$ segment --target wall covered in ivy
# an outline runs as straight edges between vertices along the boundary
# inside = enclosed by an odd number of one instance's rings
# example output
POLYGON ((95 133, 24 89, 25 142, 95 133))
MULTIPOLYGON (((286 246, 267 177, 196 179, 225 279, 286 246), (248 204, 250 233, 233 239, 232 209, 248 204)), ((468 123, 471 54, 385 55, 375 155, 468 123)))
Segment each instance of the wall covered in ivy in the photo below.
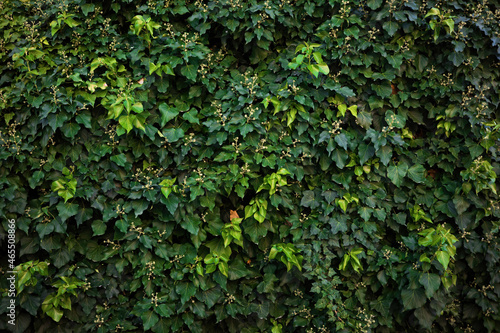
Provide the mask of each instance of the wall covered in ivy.
MULTIPOLYGON (((498 1, 366 0, 243 0, 184 1, 4 0, 0 5, 0 242, 6 254, 9 221, 15 220, 17 332, 322 332, 493 332, 500 323, 500 213, 498 177, 500 173, 500 86, 500 5, 498 1)), ((0 329, 14 329, 7 321, 9 261, 2 253, 0 329)))

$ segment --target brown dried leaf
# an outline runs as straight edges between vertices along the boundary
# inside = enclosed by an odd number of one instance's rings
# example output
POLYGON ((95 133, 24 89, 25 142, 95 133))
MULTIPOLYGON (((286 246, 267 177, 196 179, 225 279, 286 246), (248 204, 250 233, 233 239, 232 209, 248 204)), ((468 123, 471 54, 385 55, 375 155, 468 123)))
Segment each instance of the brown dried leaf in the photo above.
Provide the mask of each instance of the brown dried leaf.
POLYGON ((230 210, 230 220, 237 218, 239 218, 239 216, 237 212, 238 211, 232 210, 230 210))

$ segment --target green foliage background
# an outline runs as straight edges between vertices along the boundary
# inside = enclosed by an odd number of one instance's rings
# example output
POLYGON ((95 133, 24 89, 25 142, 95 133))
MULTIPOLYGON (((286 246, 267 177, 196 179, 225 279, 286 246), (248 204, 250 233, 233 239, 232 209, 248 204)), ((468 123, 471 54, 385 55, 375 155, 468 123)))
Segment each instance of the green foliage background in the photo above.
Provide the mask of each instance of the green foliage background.
MULTIPOLYGON (((180 1, 7 0, 0 3, 0 142, 0 237, 5 245, 8 219, 17 219, 18 330, 33 332, 127 331, 180 332, 413 332, 492 332, 499 324, 500 273, 498 176, 500 172, 499 137, 500 14, 498 1, 364 1, 242 0, 180 1)), ((5 317, 7 280, 3 274, 0 314, 5 317)))

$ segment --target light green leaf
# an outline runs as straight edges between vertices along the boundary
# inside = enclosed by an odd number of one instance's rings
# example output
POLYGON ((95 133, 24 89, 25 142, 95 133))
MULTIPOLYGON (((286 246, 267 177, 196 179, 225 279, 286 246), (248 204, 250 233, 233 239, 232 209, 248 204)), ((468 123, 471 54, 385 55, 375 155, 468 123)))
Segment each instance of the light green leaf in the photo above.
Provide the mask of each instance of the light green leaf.
POLYGON ((443 23, 447 26, 445 27, 448 33, 451 34, 454 30, 454 23, 453 19, 450 18, 443 21, 443 23))
POLYGON ((322 74, 328 75, 330 72, 329 68, 327 64, 321 63, 323 64, 318 64, 318 68, 319 72, 324 73, 322 74))
POLYGON ((439 16, 440 14, 440 10, 436 8, 432 8, 425 16, 424 18, 427 18, 429 16, 439 16))
POLYGON ((316 77, 318 77, 319 73, 319 66, 316 64, 310 64, 312 65, 307 65, 307 69, 311 72, 310 73, 316 77))
POLYGON ((227 262, 222 262, 224 261, 220 262, 219 262, 218 266, 219 270, 224 276, 228 277, 229 268, 227 262))
POLYGON ((450 260, 450 256, 447 252, 441 251, 437 251, 436 254, 436 259, 437 259, 439 263, 441 263, 445 270, 449 267, 448 266, 450 260))
POLYGON ((138 102, 136 103, 131 106, 131 110, 137 113, 142 113, 143 111, 143 107, 142 103, 138 102))
POLYGON ((129 133, 133 128, 134 127, 133 124, 136 117, 135 115, 124 115, 119 118, 119 122, 122 127, 129 133))
POLYGON ((45 313, 49 316, 55 321, 58 322, 60 321, 63 315, 63 310, 58 309, 51 306, 51 308, 45 313))
POLYGON ((347 108, 346 104, 340 104, 339 106, 338 104, 338 109, 341 116, 344 117, 347 110, 347 108))

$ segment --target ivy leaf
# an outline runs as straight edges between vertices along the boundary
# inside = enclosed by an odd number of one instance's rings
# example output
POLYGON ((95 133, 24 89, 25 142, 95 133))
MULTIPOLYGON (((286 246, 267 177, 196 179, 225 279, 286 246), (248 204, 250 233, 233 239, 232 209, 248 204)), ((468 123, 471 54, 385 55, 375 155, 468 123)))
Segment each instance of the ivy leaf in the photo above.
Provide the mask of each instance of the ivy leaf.
POLYGON ((409 310, 418 308, 422 307, 425 303, 426 301, 426 297, 424 291, 420 288, 416 288, 418 289, 406 289, 401 292, 401 295, 404 307, 405 310, 409 310))
POLYGON ((217 286, 217 287, 203 291, 201 293, 201 301, 203 301, 206 305, 208 309, 212 308, 215 304, 217 304, 219 300, 223 295, 221 291, 220 292, 220 287, 217 286))
POLYGON ((398 30, 398 26, 397 22, 391 21, 386 21, 383 25, 383 29, 387 31, 389 35, 390 36, 392 37, 396 32, 398 30))
POLYGON ((370 305, 384 317, 388 317, 389 315, 389 311, 392 301, 387 299, 382 298, 382 296, 380 296, 375 300, 371 302, 370 301, 370 305))
POLYGON ((345 97, 354 97, 355 95, 354 91, 350 88, 345 86, 344 87, 338 88, 335 89, 336 92, 341 95, 345 97))
POLYGON ((425 56, 420 54, 416 56, 415 60, 416 60, 415 62, 417 70, 418 71, 421 73, 425 71, 428 67, 428 58, 425 56))
POLYGON ((268 232, 268 229, 269 225, 268 221, 264 221, 263 224, 253 220, 245 220, 244 232, 247 234, 254 243, 258 244, 261 238, 266 236, 268 232))
POLYGON ((440 279, 439 275, 433 273, 425 272, 420 276, 419 280, 420 284, 425 288, 425 293, 428 298, 431 298, 439 288, 441 283, 441 279, 440 279))
POLYGON ((343 133, 339 133, 341 134, 336 135, 334 139, 335 141, 339 146, 343 148, 347 151, 348 149, 348 140, 345 134, 343 133))
POLYGON ((414 165, 408 169, 408 175, 414 182, 419 183, 423 183, 425 180, 424 173, 425 175, 425 169, 421 164, 418 164, 414 165))
POLYGON ((367 129, 371 126, 373 119, 371 114, 365 111, 362 111, 358 114, 357 121, 362 128, 367 129))
POLYGON ((193 107, 190 111, 183 114, 182 118, 186 120, 190 123, 200 124, 199 123, 199 118, 197 117, 198 113, 198 111, 194 108, 193 107))
POLYGON ((59 211, 59 216, 63 222, 67 220, 70 217, 75 216, 78 212, 79 206, 76 204, 61 202, 57 205, 58 213, 59 211))
POLYGON ((311 72, 310 73, 316 77, 318 77, 319 73, 319 68, 317 64, 309 64, 311 65, 307 65, 307 69, 311 72))
POLYGON ((331 227, 331 231, 333 235, 334 235, 340 232, 341 233, 345 233, 348 229, 347 222, 345 218, 341 217, 337 217, 335 218, 330 218, 329 223, 329 224, 331 227))
POLYGON ((45 174, 41 171, 37 170, 38 171, 35 171, 29 181, 30 188, 34 189, 43 178, 44 178, 45 174))
POLYGON ((191 65, 188 64, 188 65, 183 66, 181 69, 181 74, 193 81, 195 81, 197 76, 197 66, 191 65))
POLYGON ((184 131, 180 128, 166 128, 168 129, 164 129, 163 132, 162 132, 165 138, 168 142, 177 142, 180 138, 184 137, 184 131))
POLYGON ((67 114, 62 112, 59 112, 55 114, 50 114, 48 117, 48 122, 49 126, 54 130, 52 131, 56 131, 56 129, 61 127, 68 118, 68 116, 67 114))
POLYGON ((161 304, 157 306, 157 311, 160 315, 159 321, 157 323, 152 329, 153 332, 158 333, 166 333, 170 332, 173 325, 172 325, 170 320, 166 318, 170 317, 170 315, 164 315, 161 313, 162 309, 167 304, 161 304))
POLYGON ((180 202, 178 197, 174 194, 170 194, 167 199, 165 196, 162 196, 161 199, 160 199, 163 204, 165 204, 169 212, 173 215, 174 215, 177 208, 180 202))
POLYGON ((74 256, 74 252, 70 252, 64 248, 60 248, 54 252, 52 252, 50 256, 51 260, 55 267, 60 268, 67 264, 68 262, 72 260, 74 256))
MULTIPOLYGON (((403 55, 399 54, 394 54, 396 55, 388 55, 386 59, 393 67, 394 68, 399 70, 402 64, 403 60, 403 55)), ((391 92, 392 94, 392 91, 391 92)))
POLYGON ((392 157, 392 148, 389 146, 384 146, 382 147, 376 151, 376 155, 379 157, 381 162, 386 166, 388 165, 392 157))
POLYGON ((343 186, 347 189, 351 188, 350 187, 349 183, 350 183, 352 179, 352 175, 345 172, 340 172, 332 175, 332 180, 337 183, 342 185, 343 186))
POLYGON ((121 117, 120 115, 119 121, 120 125, 129 133, 131 129, 132 130, 134 126, 133 125, 136 118, 136 116, 134 115, 122 115, 121 117))
POLYGON ((60 321, 63 315, 63 310, 59 309, 60 308, 55 308, 51 306, 51 308, 45 313, 49 316, 55 321, 58 322, 60 321))
POLYGON ((175 286, 175 291, 180 295, 181 299, 180 299, 182 304, 186 303, 190 298, 196 294, 196 287, 193 283, 189 282, 180 282, 175 286))
POLYGON ((32 316, 36 316, 36 315, 41 304, 41 298, 39 297, 34 296, 30 294, 24 293, 21 294, 21 291, 19 291, 19 299, 21 307, 29 312, 32 316))
POLYGON ((159 318, 157 314, 153 311, 149 310, 150 311, 146 311, 143 315, 142 313, 141 318, 143 320, 144 330, 148 330, 151 328, 158 322, 159 318))
POLYGON ((69 138, 74 138, 80 129, 80 127, 78 124, 74 123, 71 122, 64 125, 61 129, 65 136, 69 138))
POLYGON ((336 164, 339 169, 343 169, 345 167, 348 157, 349 157, 347 153, 341 150, 337 149, 336 148, 333 152, 331 157, 336 164))
POLYGON ((254 130, 254 126, 248 123, 246 123, 239 127, 239 130, 244 139, 248 133, 253 131, 254 130))
POLYGON ((234 260, 232 260, 230 265, 229 266, 228 276, 230 280, 237 280, 249 275, 251 272, 246 266, 246 265, 241 256, 239 256, 234 260))
POLYGON ((193 235, 197 235, 199 231, 199 226, 202 222, 200 218, 193 216, 188 216, 182 220, 180 224, 182 228, 183 228, 193 235))
POLYGON ((266 167, 273 168, 276 162, 276 157, 274 154, 270 154, 272 155, 267 156, 262 159, 262 166, 266 167))
POLYGON ((175 118, 179 113, 179 112, 175 107, 171 107, 165 103, 161 103, 159 107, 159 110, 161 114, 161 126, 164 127, 168 121, 169 121, 175 118))
POLYGON ((269 314, 270 302, 268 301, 264 301, 261 303, 257 304, 253 303, 254 307, 252 308, 253 312, 256 312, 257 316, 261 319, 265 319, 269 314))
POLYGON ((360 164, 362 165, 372 157, 374 156, 375 152, 375 150, 373 146, 369 144, 368 145, 363 142, 359 145, 358 151, 358 155, 360 159, 360 164))
POLYGON ((94 220, 92 223, 93 236, 99 236, 104 234, 107 228, 106 223, 101 220, 94 220))
POLYGON ((390 110, 386 112, 385 119, 388 125, 393 127, 400 128, 404 128, 406 122, 404 117, 400 115, 395 114, 393 111, 390 110))
POLYGON ((328 75, 330 71, 328 65, 324 63, 320 63, 322 64, 318 64, 318 66, 319 72, 324 73, 322 74, 328 75))
POLYGON ((358 212, 365 222, 369 220, 373 211, 373 209, 366 207, 359 207, 358 210, 358 212))
POLYGON ((320 206, 320 203, 315 198, 315 196, 314 191, 313 191, 307 190, 309 191, 304 191, 304 193, 301 202, 301 206, 308 207, 313 209, 316 208, 320 206))
POLYGON ((381 5, 383 1, 384 0, 368 0, 367 3, 368 7, 373 10, 378 9, 381 5))
POLYGON ((403 180, 407 173, 408 169, 408 165, 403 161, 397 163, 397 165, 393 165, 389 166, 387 171, 387 175, 391 180, 397 187, 400 187, 403 182, 403 180))
POLYGON ((470 203, 465 199, 461 196, 455 195, 453 199, 453 203, 458 214, 461 215, 466 212, 470 205, 470 203))
POLYGON ((420 326, 421 324, 424 329, 430 330, 432 327, 433 322, 435 318, 435 316, 431 314, 427 308, 426 307, 422 307, 417 309, 416 309, 414 313, 416 318, 418 318, 420 326))
POLYGON ((457 67, 461 65, 464 61, 465 59, 465 55, 461 52, 454 52, 449 54, 448 59, 449 60, 457 67))
POLYGON ((127 164, 127 159, 125 155, 125 154, 122 153, 117 155, 111 156, 110 160, 115 163, 119 166, 125 166, 126 162, 127 164))
POLYGON ((443 266, 445 270, 449 267, 448 266, 450 260, 450 256, 447 252, 441 251, 437 251, 436 254, 436 258, 438 261, 443 266))
MULTIPOLYGON (((392 90, 391 83, 388 81, 385 82, 381 84, 372 84, 371 86, 377 95, 383 98, 387 98, 392 94, 392 90)), ((359 117, 358 115, 358 119, 359 121, 359 117)))

